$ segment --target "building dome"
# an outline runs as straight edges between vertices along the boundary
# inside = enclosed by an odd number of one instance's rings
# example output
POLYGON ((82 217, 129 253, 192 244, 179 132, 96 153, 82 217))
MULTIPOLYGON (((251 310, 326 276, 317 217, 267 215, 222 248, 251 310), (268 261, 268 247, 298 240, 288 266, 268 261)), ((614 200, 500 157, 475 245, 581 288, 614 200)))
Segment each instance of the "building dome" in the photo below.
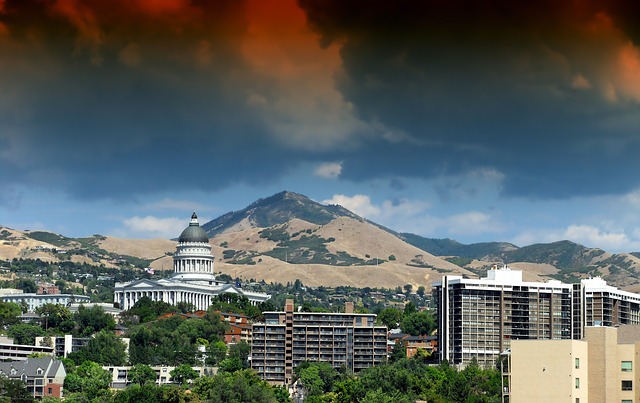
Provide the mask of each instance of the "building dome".
POLYGON ((191 221, 188 227, 184 229, 179 238, 179 243, 208 243, 209 241, 205 231, 200 227, 198 222, 196 213, 194 212, 191 218, 191 221))

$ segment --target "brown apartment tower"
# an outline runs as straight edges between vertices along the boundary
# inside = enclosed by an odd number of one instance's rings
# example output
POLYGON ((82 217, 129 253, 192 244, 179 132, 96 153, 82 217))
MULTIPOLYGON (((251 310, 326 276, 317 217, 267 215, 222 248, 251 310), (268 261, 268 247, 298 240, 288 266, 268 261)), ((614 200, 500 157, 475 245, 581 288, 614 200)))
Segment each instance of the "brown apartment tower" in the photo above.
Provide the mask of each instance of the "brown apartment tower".
POLYGON ((387 358, 387 327, 375 325, 376 314, 359 314, 353 312, 353 303, 348 302, 343 313, 295 312, 293 300, 289 299, 285 302, 284 312, 264 312, 264 323, 255 323, 252 327, 253 339, 251 353, 251 367, 265 380, 273 384, 290 384, 292 379, 293 369, 303 361, 321 361, 329 363, 335 368, 343 367, 355 373, 366 368, 384 363, 387 358))

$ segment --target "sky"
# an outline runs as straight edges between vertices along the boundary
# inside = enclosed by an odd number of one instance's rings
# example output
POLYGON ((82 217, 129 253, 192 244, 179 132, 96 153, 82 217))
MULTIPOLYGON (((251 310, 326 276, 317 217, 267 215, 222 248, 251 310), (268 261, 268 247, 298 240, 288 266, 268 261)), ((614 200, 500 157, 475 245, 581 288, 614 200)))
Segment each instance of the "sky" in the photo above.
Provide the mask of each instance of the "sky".
POLYGON ((640 3, 634 0, 510 1, 467 1, 181 0, 0 0, 0 225, 16 229, 45 230, 72 237, 97 234, 131 238, 174 238, 187 224, 194 210, 202 223, 286 189, 323 203, 338 203, 364 217, 398 231, 468 243, 505 240, 519 246, 565 239, 612 252, 640 251, 640 3))

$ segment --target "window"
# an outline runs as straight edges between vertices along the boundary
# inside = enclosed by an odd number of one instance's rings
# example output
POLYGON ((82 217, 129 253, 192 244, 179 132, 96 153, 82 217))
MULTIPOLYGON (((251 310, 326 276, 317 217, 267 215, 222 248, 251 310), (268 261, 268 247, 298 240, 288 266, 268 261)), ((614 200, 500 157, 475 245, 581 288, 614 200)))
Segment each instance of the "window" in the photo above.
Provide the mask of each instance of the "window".
POLYGON ((622 361, 621 364, 621 371, 626 372, 631 372, 632 370, 632 361, 622 361))
POLYGON ((623 403, 632 403, 634 402, 630 399, 624 399, 620 402, 623 403))
POLYGON ((579 358, 575 358, 575 369, 579 369, 580 367, 580 360, 579 358))
POLYGON ((580 378, 575 378, 575 388, 578 389, 580 388, 580 378))
POLYGON ((622 380, 621 383, 621 387, 622 391, 629 391, 633 390, 632 385, 632 381, 630 380, 622 380))

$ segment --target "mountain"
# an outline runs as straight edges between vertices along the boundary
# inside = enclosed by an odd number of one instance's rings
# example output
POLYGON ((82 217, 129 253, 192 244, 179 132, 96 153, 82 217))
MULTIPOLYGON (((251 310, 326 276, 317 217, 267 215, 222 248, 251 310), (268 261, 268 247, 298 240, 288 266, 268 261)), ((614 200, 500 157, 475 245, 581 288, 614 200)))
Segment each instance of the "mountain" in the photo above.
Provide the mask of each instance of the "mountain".
POLYGON ((392 288, 410 283, 416 286, 423 285, 428 286, 446 273, 473 276, 473 272, 437 257, 405 242, 392 231, 362 218, 341 206, 320 204, 303 195, 291 192, 281 192, 270 197, 256 201, 244 209, 228 213, 202 225, 209 236, 218 269, 231 275, 276 282, 295 281, 298 277, 305 285, 348 285, 392 288))
POLYGON ((640 291, 640 253, 628 253, 612 254, 598 248, 591 248, 566 240, 556 242, 536 244, 520 247, 509 243, 499 242, 477 243, 466 245, 450 239, 431 239, 412 234, 403 233, 399 235, 409 243, 437 256, 448 256, 447 260, 455 262, 479 275, 484 275, 487 262, 505 263, 514 268, 522 269, 527 273, 568 282, 576 282, 583 278, 601 276, 612 285, 632 291, 640 291))
POLYGON ((398 235, 408 243, 438 256, 455 256, 480 260, 487 259, 491 260, 492 257, 499 256, 507 252, 518 249, 518 247, 510 243, 498 242, 477 243, 468 245, 462 244, 454 240, 448 239, 439 239, 425 238, 418 235, 407 233, 402 233, 398 235))
MULTIPOLYGON (((209 237, 216 263, 216 271, 249 280, 287 283, 299 279, 306 285, 377 287, 393 288, 407 284, 429 287, 445 273, 471 277, 484 276, 491 265, 504 263, 515 269, 522 270, 526 281, 543 281, 554 279, 571 282, 592 276, 601 276, 611 284, 632 291, 640 291, 640 253, 612 254, 597 248, 590 248, 568 241, 532 245, 521 247, 506 242, 487 242, 466 245, 450 239, 433 239, 407 233, 399 233, 363 218, 339 205, 323 205, 300 194, 285 191, 256 201, 243 209, 227 213, 202 225, 209 237)), ((0 260, 18 257, 55 261, 63 259, 111 267, 121 267, 125 264, 138 267, 150 266, 157 270, 171 270, 176 241, 163 239, 147 240, 123 239, 96 235, 86 238, 68 238, 54 233, 39 231, 22 231, 0 228, 0 260), (69 254, 52 253, 56 249, 68 249, 69 254)))
POLYGON ((283 191, 267 198, 258 200, 242 210, 227 213, 209 222, 202 225, 208 236, 212 237, 228 229, 243 225, 265 228, 286 223, 294 218, 318 225, 324 225, 339 217, 348 217, 363 220, 356 215, 339 205, 323 205, 314 201, 303 195, 287 191, 283 191))

